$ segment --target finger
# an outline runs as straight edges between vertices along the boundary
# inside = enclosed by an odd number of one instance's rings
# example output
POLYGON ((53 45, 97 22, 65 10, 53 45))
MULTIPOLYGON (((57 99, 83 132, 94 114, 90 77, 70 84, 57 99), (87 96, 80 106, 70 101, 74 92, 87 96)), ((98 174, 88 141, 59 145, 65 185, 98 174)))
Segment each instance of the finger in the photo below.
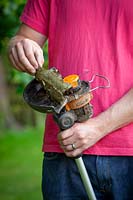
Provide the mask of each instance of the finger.
POLYGON ((84 151, 92 146, 93 145, 89 145, 89 146, 86 144, 81 144, 77 142, 75 143, 74 143, 76 148, 72 151, 70 151, 64 150, 65 154, 70 157, 75 157, 81 155, 84 151))
POLYGON ((61 131, 58 135, 58 140, 64 140, 68 139, 68 138, 73 136, 73 132, 72 129, 68 129, 68 130, 61 131))
POLYGON ((28 42, 28 39, 27 42, 24 42, 24 46, 23 44, 25 54, 28 59, 28 61, 32 64, 30 65, 34 66, 37 70, 39 66, 34 54, 33 47, 31 44, 31 43, 28 42))
POLYGON ((26 71, 27 71, 32 74, 35 74, 36 70, 34 67, 34 65, 33 67, 27 58, 24 51, 23 47, 21 43, 17 43, 16 47, 17 49, 18 57, 21 64, 23 64, 24 67, 26 71))
POLYGON ((60 140, 61 145, 68 146, 66 145, 72 144, 77 142, 75 141, 77 141, 75 136, 72 136, 64 140, 60 140), (73 143, 73 141, 74 141, 74 142, 73 143))
POLYGON ((21 68, 16 65, 18 64, 16 64, 12 54, 10 52, 9 57, 12 64, 18 71, 22 71, 22 69, 21 68))
POLYGON ((71 151, 73 151, 72 145, 71 144, 69 145, 63 145, 59 146, 66 152, 71 151))
POLYGON ((87 140, 85 139, 82 140, 76 139, 74 143, 73 142, 75 149, 82 149, 82 150, 88 147, 87 140))
POLYGON ((15 47, 13 47, 11 51, 12 55, 12 58, 16 66, 16 68, 22 71, 25 71, 25 69, 21 63, 20 62, 18 56, 17 51, 15 47))
POLYGON ((66 146, 77 142, 76 134, 73 133, 72 135, 64 139, 60 139, 58 140, 61 145, 66 146))
POLYGON ((76 142, 68 145, 61 145, 61 148, 66 152, 73 151, 77 149, 78 147, 76 142))
POLYGON ((40 49, 39 51, 38 49, 34 47, 34 54, 39 66, 39 67, 43 67, 42 66, 44 63, 43 51, 40 49))
POLYGON ((75 157, 81 155, 83 151, 84 151, 89 147, 85 144, 81 144, 78 140, 78 143, 77 141, 75 142, 70 145, 61 145, 61 147, 64 151, 65 154, 70 157, 75 157), (74 148, 73 145, 72 144, 74 144, 74 148))

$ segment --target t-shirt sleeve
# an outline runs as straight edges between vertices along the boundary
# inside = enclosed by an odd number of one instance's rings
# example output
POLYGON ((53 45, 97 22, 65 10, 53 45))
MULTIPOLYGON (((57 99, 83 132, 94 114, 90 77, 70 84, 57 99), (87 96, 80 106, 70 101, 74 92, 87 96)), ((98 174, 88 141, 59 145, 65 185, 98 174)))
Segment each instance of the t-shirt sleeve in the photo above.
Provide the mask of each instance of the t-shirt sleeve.
POLYGON ((44 35, 47 37, 48 37, 49 23, 49 0, 27 0, 27 2, 22 13, 20 17, 20 20, 27 25, 31 27, 31 28, 44 35))

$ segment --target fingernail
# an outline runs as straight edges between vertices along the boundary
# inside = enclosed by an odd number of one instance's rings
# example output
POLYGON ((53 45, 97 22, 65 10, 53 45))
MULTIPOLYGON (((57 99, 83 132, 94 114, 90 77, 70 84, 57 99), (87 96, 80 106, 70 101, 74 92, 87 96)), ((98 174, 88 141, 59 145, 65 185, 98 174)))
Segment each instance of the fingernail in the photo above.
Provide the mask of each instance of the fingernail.
POLYGON ((44 63, 44 60, 43 60, 39 62, 39 66, 42 67, 44 63))
POLYGON ((42 69, 43 64, 41 63, 39 63, 39 67, 41 67, 42 69))

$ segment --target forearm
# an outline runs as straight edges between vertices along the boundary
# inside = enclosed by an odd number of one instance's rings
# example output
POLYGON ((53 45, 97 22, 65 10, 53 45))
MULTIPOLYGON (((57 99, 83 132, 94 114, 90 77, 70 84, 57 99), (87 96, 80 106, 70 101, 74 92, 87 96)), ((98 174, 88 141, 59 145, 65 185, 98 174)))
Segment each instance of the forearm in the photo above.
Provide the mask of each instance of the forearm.
POLYGON ((103 137, 109 133, 118 129, 128 124, 133 122, 133 89, 130 90, 130 91, 119 100, 115 103, 108 109, 104 112, 100 114, 100 115, 96 117, 96 119, 98 122, 98 124, 100 131, 103 135, 103 137))

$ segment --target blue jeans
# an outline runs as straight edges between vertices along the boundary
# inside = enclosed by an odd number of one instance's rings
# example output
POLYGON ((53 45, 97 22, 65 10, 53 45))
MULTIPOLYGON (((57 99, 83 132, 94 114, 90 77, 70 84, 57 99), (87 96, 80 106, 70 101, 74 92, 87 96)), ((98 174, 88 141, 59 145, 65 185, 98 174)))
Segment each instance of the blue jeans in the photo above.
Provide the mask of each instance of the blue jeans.
MULTIPOLYGON (((83 159, 95 193, 97 200, 133 200, 133 157, 127 157, 121 156, 123 157, 109 156, 99 156, 83 155, 83 159)), ((43 165, 42 186, 43 199, 46 200, 88 200, 88 198, 80 177, 79 172, 75 163, 74 159, 68 158, 64 154, 58 153, 45 153, 43 165)))

